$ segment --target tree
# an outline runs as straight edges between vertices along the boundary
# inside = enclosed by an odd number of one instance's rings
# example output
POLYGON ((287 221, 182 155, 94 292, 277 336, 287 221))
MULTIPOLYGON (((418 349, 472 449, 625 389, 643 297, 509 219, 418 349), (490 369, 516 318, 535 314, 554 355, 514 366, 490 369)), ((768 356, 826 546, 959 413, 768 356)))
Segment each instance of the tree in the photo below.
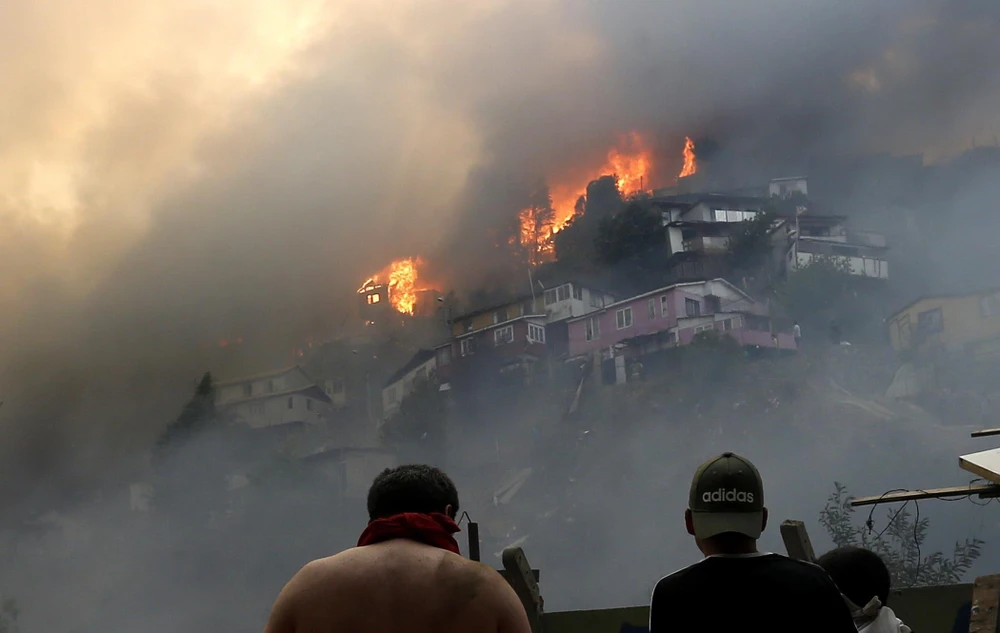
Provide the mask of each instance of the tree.
POLYGON ((594 246, 600 260, 609 265, 613 265, 626 259, 632 258, 654 249, 663 249, 665 242, 664 226, 658 213, 638 203, 633 203, 620 213, 611 217, 604 218, 600 223, 594 246))
POLYGON ((585 195, 580 197, 575 206, 575 213, 565 227, 553 235, 553 242, 556 258, 561 262, 569 262, 580 268, 588 268, 595 262, 594 241, 597 236, 601 221, 618 213, 622 206, 622 199, 614 176, 604 176, 589 183, 585 195))
POLYGON ((764 277, 765 287, 770 280, 770 264, 773 251, 772 234, 775 219, 772 213, 764 211, 758 214, 751 220, 735 224, 727 243, 727 266, 738 276, 764 277))
POLYGON ((929 519, 910 516, 906 503, 896 510, 887 510, 888 525, 876 533, 869 520, 859 526, 853 522, 855 509, 849 504, 852 500, 845 486, 835 481, 835 491, 828 497, 826 505, 820 513, 819 521, 837 547, 851 546, 862 547, 875 552, 883 559, 890 571, 893 588, 929 585, 950 584, 960 582, 980 555, 984 541, 977 539, 967 539, 963 542, 956 542, 950 558, 940 551, 923 555, 922 548, 929 530, 929 519))
POLYGON ((867 305, 866 289, 859 282, 868 281, 851 274, 850 262, 844 258, 832 256, 814 256, 807 265, 790 272, 784 282, 775 292, 777 306, 784 317, 799 321, 803 328, 816 332, 822 332, 835 324, 846 334, 856 335, 867 330, 877 313, 873 306, 867 305))
POLYGON ((520 227, 520 245, 524 251, 526 262, 531 266, 537 266, 550 256, 552 249, 552 237, 555 219, 549 188, 543 182, 530 195, 528 205, 519 213, 520 227))
POLYGON ((202 430, 216 418, 216 412, 214 400, 214 388, 211 373, 206 373, 197 386, 193 397, 185 406, 179 416, 167 426, 156 443, 161 452, 174 446, 185 442, 202 430))
POLYGON ((448 412, 446 397, 439 391, 437 379, 429 378, 418 378, 415 382, 413 390, 404 397, 397 412, 384 423, 380 431, 383 441, 389 444, 422 445, 433 451, 442 450, 446 437, 446 425, 448 412))

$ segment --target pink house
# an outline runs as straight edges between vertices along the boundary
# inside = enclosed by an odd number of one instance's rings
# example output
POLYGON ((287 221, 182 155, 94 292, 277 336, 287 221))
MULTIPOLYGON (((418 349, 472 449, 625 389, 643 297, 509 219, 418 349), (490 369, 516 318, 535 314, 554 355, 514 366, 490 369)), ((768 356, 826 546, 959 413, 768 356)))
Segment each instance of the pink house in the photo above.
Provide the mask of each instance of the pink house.
POLYGON ((574 357, 600 350, 630 348, 634 354, 648 353, 669 347, 690 343, 698 332, 711 329, 719 330, 745 346, 776 347, 787 350, 795 350, 794 340, 790 333, 779 333, 772 338, 770 318, 766 307, 722 278, 704 281, 675 284, 616 302, 592 313, 568 320, 569 357, 574 357))

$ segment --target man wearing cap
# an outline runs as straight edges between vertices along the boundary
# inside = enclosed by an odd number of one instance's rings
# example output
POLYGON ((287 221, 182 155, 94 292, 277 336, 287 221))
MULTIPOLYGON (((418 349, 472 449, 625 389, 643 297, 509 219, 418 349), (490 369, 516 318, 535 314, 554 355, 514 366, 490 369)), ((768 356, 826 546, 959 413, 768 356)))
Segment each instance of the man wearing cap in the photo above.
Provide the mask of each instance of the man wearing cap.
POLYGON ((691 485, 689 506, 685 513, 686 526, 705 558, 701 561, 663 578, 654 586, 650 607, 650 633, 673 631, 791 631, 803 630, 844 633, 857 633, 851 615, 834 583, 820 566, 757 550, 757 541, 767 524, 767 511, 764 505, 762 480, 755 466, 749 460, 728 451, 704 463, 696 471, 691 485))

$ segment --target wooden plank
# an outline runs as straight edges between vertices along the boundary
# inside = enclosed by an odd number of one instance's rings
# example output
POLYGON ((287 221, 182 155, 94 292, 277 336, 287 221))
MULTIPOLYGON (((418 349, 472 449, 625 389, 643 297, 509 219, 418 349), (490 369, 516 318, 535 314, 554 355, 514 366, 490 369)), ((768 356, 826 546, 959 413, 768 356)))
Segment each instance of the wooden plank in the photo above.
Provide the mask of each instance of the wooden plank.
POLYGON ((502 561, 506 572, 505 577, 514 589, 520 599, 528 617, 532 633, 541 633, 541 618, 544 610, 542 597, 532 569, 529 564, 523 551, 520 547, 507 547, 502 554, 502 561))
POLYGON ((876 496, 856 498, 849 504, 854 507, 910 500, 914 500, 955 497, 976 494, 983 498, 1000 496, 1000 486, 993 484, 978 484, 953 487, 897 492, 876 496))
POLYGON ((978 577, 973 586, 973 596, 970 617, 970 633, 998 633, 998 612, 1000 612, 1000 575, 978 577))
POLYGON ((972 432, 970 436, 974 438, 1000 435, 1000 428, 996 428, 992 429, 986 429, 972 432))
POLYGON ((813 563, 816 559, 815 553, 803 522, 795 520, 785 520, 780 526, 780 532, 786 548, 789 557, 796 560, 801 560, 813 563))
POLYGON ((960 467, 994 483, 1000 484, 1000 448, 998 448, 962 456, 959 457, 959 463, 960 467))

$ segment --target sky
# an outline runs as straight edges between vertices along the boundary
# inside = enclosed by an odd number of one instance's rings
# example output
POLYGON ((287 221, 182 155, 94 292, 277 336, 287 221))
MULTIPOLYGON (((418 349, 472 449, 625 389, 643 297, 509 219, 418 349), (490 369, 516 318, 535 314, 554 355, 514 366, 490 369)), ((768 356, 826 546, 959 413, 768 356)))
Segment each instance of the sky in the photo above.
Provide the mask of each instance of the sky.
POLYGON ((202 349, 220 338, 247 336, 292 343, 337 321, 358 283, 396 258, 423 255, 440 280, 468 287, 489 270, 487 228, 512 216, 533 185, 601 160, 619 135, 638 130, 656 146, 659 186, 677 174, 684 137, 711 138, 727 150, 775 160, 863 152, 922 153, 928 162, 944 161, 975 144, 991 144, 1000 133, 1000 7, 993 0, 842 2, 838 0, 669 1, 547 0, 201 0, 93 2, 9 0, 0 4, 0 481, 7 491, 42 481, 65 486, 107 471, 141 451, 175 413, 206 365, 202 349))

